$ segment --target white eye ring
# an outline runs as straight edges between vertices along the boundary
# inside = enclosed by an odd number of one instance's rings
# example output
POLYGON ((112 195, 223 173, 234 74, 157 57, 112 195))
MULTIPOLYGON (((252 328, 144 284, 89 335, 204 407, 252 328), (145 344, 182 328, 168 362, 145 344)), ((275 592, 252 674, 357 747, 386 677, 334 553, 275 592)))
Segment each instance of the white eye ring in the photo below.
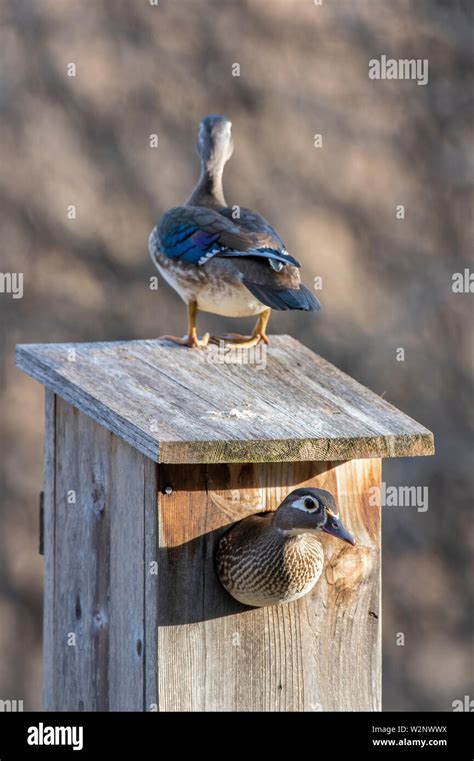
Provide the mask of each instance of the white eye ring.
POLYGON ((320 504, 310 497, 306 497, 304 501, 304 507, 308 510, 314 510, 318 508, 320 504))

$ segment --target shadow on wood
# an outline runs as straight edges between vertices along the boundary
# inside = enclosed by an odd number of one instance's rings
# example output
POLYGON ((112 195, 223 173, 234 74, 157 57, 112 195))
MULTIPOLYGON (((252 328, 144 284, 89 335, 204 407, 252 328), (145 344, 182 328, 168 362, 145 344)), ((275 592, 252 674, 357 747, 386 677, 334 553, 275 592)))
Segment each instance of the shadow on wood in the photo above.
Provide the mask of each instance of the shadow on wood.
MULTIPOLYGON (((217 545, 223 534, 236 522, 255 512, 276 509, 284 497, 276 495, 286 493, 336 467, 341 463, 305 463, 296 467, 294 463, 289 467, 282 463, 277 463, 264 468, 249 464, 191 466, 183 473, 182 466, 158 465, 162 536, 168 544, 159 548, 158 563, 158 625, 165 626, 194 623, 251 611, 249 607, 234 600, 222 586, 216 574, 214 562, 217 545), (219 527, 194 536, 204 519, 209 526, 219 523, 219 527), (183 533, 194 537, 177 545, 172 543, 183 533), (192 493, 196 499, 196 505, 189 505, 192 493), (275 495, 275 499, 267 497, 267 489, 275 495), (285 468, 285 483, 280 482, 285 468), (171 488, 171 494, 165 494, 165 488, 171 488)), ((321 537, 323 545, 326 537, 321 537)))
POLYGON ((221 585, 214 568, 214 554, 219 540, 226 528, 214 530, 175 547, 160 548, 158 556, 159 575, 158 582, 158 626, 172 626, 201 622, 249 611, 250 608, 241 604, 232 598, 221 585), (203 563, 206 570, 202 572, 203 563))

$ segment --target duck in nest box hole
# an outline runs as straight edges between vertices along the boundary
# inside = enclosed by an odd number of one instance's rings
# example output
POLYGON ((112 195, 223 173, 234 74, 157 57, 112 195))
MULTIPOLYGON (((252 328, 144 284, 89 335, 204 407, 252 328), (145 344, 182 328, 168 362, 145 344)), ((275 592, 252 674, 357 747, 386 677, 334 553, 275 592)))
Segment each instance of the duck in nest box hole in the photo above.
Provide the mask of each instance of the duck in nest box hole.
POLYGON ((323 548, 318 538, 324 532, 355 546, 355 540, 342 524, 334 497, 330 492, 317 488, 300 488, 291 492, 274 512, 258 513, 242 520, 229 529, 219 541, 216 556, 216 567, 218 576, 225 589, 237 600, 245 605, 259 607, 293 601, 308 593, 317 582, 322 572, 324 560, 323 548))
POLYGON ((224 166, 233 153, 231 122, 222 115, 208 115, 200 123, 197 146, 201 162, 201 174, 196 186, 185 203, 166 212, 149 236, 149 248, 151 257, 162 276, 177 292, 187 305, 188 329, 184 337, 162 336, 178 344, 191 347, 205 347, 209 341, 227 346, 250 347, 268 341, 266 330, 271 310, 290 310, 319 311, 319 301, 301 282, 298 261, 288 253, 282 240, 273 227, 257 212, 238 206, 229 207, 224 197, 222 179, 224 166), (257 316, 257 321, 251 337, 234 333, 217 336, 198 336, 196 323, 198 311, 233 317, 257 316))

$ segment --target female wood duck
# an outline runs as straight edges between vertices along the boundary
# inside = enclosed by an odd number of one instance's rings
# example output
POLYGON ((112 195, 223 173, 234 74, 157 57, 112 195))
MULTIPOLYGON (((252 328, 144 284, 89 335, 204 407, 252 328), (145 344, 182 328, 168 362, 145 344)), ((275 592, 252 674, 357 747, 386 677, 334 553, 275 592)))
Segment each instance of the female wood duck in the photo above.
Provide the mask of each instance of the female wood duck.
POLYGON ((246 208, 228 208, 223 193, 222 178, 224 166, 232 154, 231 122, 221 115, 211 115, 204 118, 200 124, 197 147, 201 160, 201 175, 196 187, 184 205, 168 210, 150 235, 149 246, 151 257, 163 277, 178 293, 188 306, 188 334, 183 338, 168 336, 163 337, 179 344, 195 347, 206 346, 210 338, 208 334, 199 339, 196 327, 198 310, 234 317, 258 315, 258 320, 251 337, 235 334, 211 337, 212 342, 225 341, 226 345, 253 346, 262 341, 268 343, 266 328, 272 309, 282 310, 293 309, 318 312, 320 306, 318 300, 301 282, 298 270, 299 264, 287 251, 279 235, 261 215, 246 208))
POLYGON ((323 548, 317 538, 319 532, 325 532, 353 545, 356 541, 344 527, 338 515, 334 497, 330 492, 316 488, 299 488, 290 493, 276 511, 252 515, 236 524, 224 534, 219 543, 216 556, 217 573, 222 584, 233 597, 243 604, 258 607, 294 601, 310 591, 321 575, 324 558, 323 548))

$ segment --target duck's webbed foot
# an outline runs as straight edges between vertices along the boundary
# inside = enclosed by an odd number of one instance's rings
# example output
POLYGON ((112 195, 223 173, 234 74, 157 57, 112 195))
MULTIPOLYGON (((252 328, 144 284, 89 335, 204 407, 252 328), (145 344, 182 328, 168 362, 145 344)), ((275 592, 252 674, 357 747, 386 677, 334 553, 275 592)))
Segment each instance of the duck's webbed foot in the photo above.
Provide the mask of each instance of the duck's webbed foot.
POLYGON ((267 309, 261 313, 251 336, 246 336, 236 333, 229 333, 218 336, 211 336, 209 342, 216 344, 224 343, 225 347, 233 348, 250 348, 261 343, 269 344, 269 339, 266 333, 266 329, 271 312, 271 309, 267 309))
POLYGON ((201 338, 195 332, 182 337, 178 337, 169 335, 160 336, 160 340, 167 340, 182 346, 193 348, 203 348, 207 346, 210 339, 210 334, 208 333, 204 334, 201 338))
POLYGON ((187 306, 188 316, 188 332, 186 336, 182 337, 178 337, 169 335, 161 336, 161 339, 170 341, 182 346, 193 348, 203 348, 207 346, 210 338, 209 333, 204 334, 201 339, 197 334, 196 322, 197 316, 197 303, 194 301, 190 301, 187 306))
POLYGON ((209 343, 218 344, 216 345, 224 344, 226 348, 249 348, 257 345, 261 342, 268 344, 269 340, 266 334, 252 334, 250 337, 235 333, 227 333, 219 336, 210 336, 209 343))

